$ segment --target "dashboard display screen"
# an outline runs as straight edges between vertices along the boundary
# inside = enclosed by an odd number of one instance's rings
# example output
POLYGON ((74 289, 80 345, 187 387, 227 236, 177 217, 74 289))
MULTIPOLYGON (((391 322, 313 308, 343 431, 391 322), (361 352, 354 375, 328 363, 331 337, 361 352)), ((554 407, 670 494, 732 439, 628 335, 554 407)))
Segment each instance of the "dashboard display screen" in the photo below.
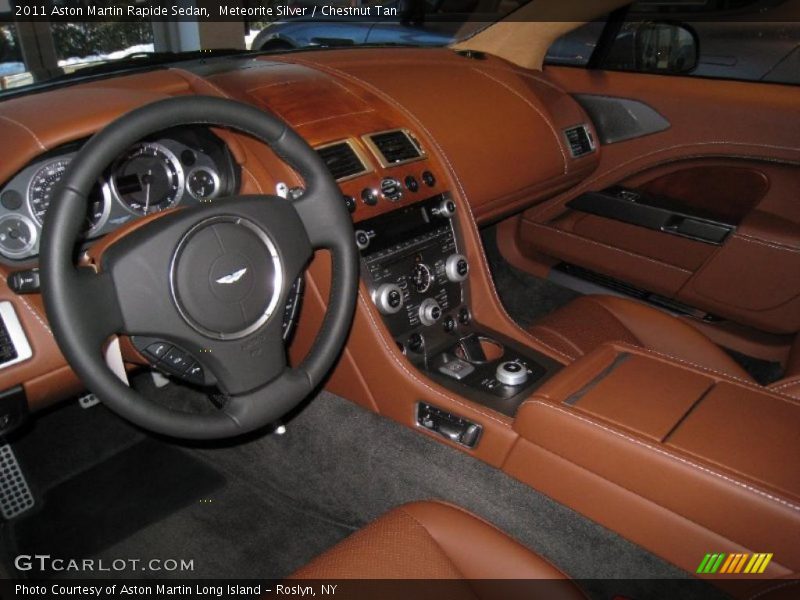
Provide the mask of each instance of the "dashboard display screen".
POLYGON ((444 198, 441 194, 421 202, 395 211, 389 214, 373 218, 357 224, 356 228, 363 230, 374 236, 366 253, 370 254, 384 250, 395 245, 399 242, 413 238, 433 231, 448 221, 435 215, 434 211, 441 203, 444 198))

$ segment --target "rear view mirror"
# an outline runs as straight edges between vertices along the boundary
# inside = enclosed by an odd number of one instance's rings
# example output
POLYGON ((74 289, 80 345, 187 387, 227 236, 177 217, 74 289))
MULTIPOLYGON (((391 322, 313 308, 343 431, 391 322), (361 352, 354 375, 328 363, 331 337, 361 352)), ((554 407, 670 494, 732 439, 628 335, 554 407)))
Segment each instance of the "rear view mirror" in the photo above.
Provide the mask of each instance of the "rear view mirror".
POLYGON ((698 64, 699 48, 696 35, 691 29, 684 25, 662 22, 646 22, 637 27, 634 36, 636 71, 679 74, 691 72, 698 64))

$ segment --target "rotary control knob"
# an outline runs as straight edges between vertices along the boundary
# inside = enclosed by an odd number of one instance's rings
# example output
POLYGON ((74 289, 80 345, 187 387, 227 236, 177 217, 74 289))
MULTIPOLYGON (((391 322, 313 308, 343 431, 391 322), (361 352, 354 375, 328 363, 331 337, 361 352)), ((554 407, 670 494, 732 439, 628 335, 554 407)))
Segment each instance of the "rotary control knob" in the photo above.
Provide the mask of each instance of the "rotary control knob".
POLYGON ((395 284, 382 284, 372 294, 373 301, 380 312, 385 315, 390 315, 395 314, 400 311, 404 303, 404 298, 401 288, 395 284))
POLYGON ((519 386, 525 384, 528 379, 528 371, 525 366, 517 362, 509 361, 500 364, 496 370, 496 377, 499 382, 505 385, 512 386, 519 386))
POLYGON ((422 324, 426 326, 431 326, 438 322, 442 315, 442 310, 440 304, 434 299, 428 298, 423 300, 419 307, 419 317, 422 324))
POLYGON ((361 250, 365 250, 370 244, 370 238, 369 234, 362 230, 357 230, 355 233, 355 240, 357 247, 361 250))
POLYGON ((451 218, 455 215, 456 211, 456 205, 454 201, 449 198, 445 198, 440 204, 438 208, 438 215, 442 217, 451 218))
POLYGON ((467 279, 469 271, 469 263, 465 256, 458 254, 453 254, 447 258, 445 266, 446 275, 449 281, 454 282, 461 282, 467 279))

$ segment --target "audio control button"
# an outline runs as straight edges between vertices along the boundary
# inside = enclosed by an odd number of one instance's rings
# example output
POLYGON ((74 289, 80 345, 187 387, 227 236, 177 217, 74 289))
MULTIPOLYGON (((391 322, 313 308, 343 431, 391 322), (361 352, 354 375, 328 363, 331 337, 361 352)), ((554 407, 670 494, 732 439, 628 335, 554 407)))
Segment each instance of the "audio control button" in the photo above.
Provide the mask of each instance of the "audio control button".
POLYGON ((445 198, 441 203, 438 208, 438 215, 444 217, 451 218, 455 215, 456 211, 456 205, 454 201, 449 198, 445 198))
POLYGON ((431 326, 438 322, 442 315, 442 310, 440 304, 434 299, 428 298, 423 300, 419 308, 419 317, 422 324, 426 326, 431 326))
POLYGON ((378 194, 377 190, 369 188, 364 188, 361 193, 361 198, 364 203, 369 206, 375 206, 378 201, 378 194))
POLYGON ((380 312, 385 315, 397 314, 403 306, 404 300, 402 291, 398 285, 394 284, 383 284, 376 289, 373 293, 373 301, 380 312))
POLYGON ((370 238, 368 234, 362 230, 357 230, 355 233, 355 240, 357 247, 361 250, 365 250, 369 246, 370 242, 370 238))
POLYGON ((451 282, 461 282, 467 279, 469 271, 469 264, 465 256, 458 254, 453 254, 448 257, 445 268, 447 277, 451 282))
POLYGON ((408 348, 412 351, 416 353, 420 353, 424 350, 425 344, 425 340, 423 336, 419 333, 415 333, 409 337, 408 344, 408 348))

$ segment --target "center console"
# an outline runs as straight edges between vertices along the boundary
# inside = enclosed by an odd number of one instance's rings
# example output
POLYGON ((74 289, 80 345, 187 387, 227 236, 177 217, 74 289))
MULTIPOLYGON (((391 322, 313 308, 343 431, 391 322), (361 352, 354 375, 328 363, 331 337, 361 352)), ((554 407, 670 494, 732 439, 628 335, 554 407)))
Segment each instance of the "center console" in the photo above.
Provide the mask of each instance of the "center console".
POLYGON ((704 369, 676 363, 667 357, 622 344, 607 344, 576 361, 560 376, 540 388, 518 412, 513 427, 520 437, 503 465, 504 471, 530 485, 693 572, 703 555, 711 549, 729 554, 769 553, 769 562, 760 572, 766 577, 783 577, 800 569, 800 549, 795 539, 800 527, 800 476, 795 459, 800 453, 800 403, 766 389, 704 369))
POLYGON ((545 356, 473 321, 469 298, 469 262, 462 250, 454 217, 458 208, 448 194, 438 194, 427 199, 358 223, 355 240, 360 250, 362 277, 368 287, 371 297, 399 348, 412 364, 441 385, 475 402, 512 417, 523 400, 560 368, 559 364, 545 356))

